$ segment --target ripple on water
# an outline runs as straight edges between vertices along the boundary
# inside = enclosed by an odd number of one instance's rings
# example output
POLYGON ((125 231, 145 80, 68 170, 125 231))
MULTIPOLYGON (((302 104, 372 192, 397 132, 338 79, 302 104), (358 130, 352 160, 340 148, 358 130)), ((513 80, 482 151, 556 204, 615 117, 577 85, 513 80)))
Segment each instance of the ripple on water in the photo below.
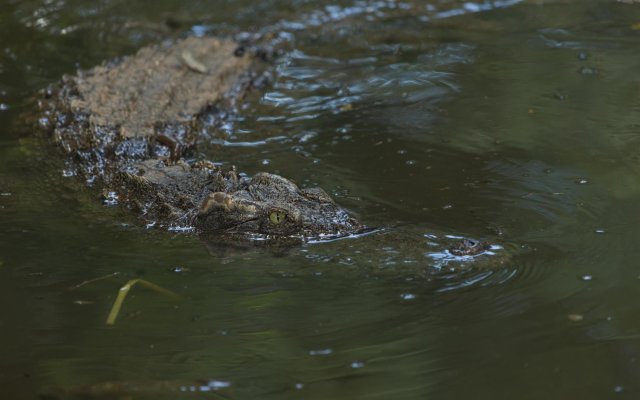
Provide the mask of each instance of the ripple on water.
POLYGON ((586 203, 581 201, 585 190, 589 190, 588 185, 576 184, 576 176, 579 172, 569 169, 552 169, 542 161, 536 160, 521 161, 504 159, 499 161, 491 161, 486 164, 487 173, 494 178, 483 190, 487 199, 493 199, 506 207, 520 209, 531 213, 530 217, 541 223, 554 222, 556 227, 560 227, 567 223, 574 222, 579 215, 595 215, 601 210, 602 202, 592 202, 586 203))
MULTIPOLYGON (((532 265, 533 246, 524 244, 504 243, 490 243, 487 249, 476 255, 455 255, 451 249, 465 237, 445 235, 431 233, 424 235, 406 230, 377 232, 354 240, 342 239, 316 247, 312 245, 299 250, 308 261, 324 264, 330 269, 340 265, 341 272, 361 274, 367 278, 409 282, 437 292, 446 292, 471 288, 506 284, 517 279, 523 282, 536 281, 547 274, 548 269, 540 265, 532 265)), ((418 296, 415 292, 409 290, 399 294, 400 298, 406 301, 414 300, 418 296)), ((536 250, 543 247, 535 246, 536 250)))
POLYGON ((451 274, 450 275, 446 274, 436 276, 436 279, 442 283, 442 286, 435 291, 439 292, 446 292, 470 288, 473 286, 490 286, 503 284, 512 279, 518 274, 518 269, 500 269, 498 270, 472 270, 451 274))
MULTIPOLYGON (((317 143, 317 136, 328 134, 322 130, 308 136, 310 124, 326 125, 319 120, 327 117, 334 121, 335 115, 356 112, 362 115, 357 120, 367 119, 386 124, 423 129, 432 124, 435 117, 430 107, 446 99, 460 90, 450 66, 455 64, 472 62, 473 46, 448 44, 418 52, 412 62, 390 62, 385 57, 373 56, 357 59, 358 63, 354 66, 352 58, 339 59, 328 57, 312 56, 300 50, 294 50, 281 60, 277 70, 277 79, 271 89, 264 94, 258 103, 252 103, 247 109, 242 111, 243 118, 227 119, 221 130, 215 117, 205 123, 210 145, 228 148, 242 147, 265 148, 271 146, 282 146, 286 143, 298 141, 290 150, 312 157, 317 143)), ((352 136, 339 132, 341 140, 351 140, 352 136)), ((219 152, 212 149, 210 153, 215 157, 219 157, 219 152)), ((239 157, 232 152, 224 157, 239 157)), ((417 160, 409 160, 408 165, 415 165, 417 160)))
POLYGON ((278 69, 278 79, 272 90, 263 96, 262 103, 283 109, 290 118, 299 118, 300 114, 318 115, 324 113, 337 113, 345 110, 355 104, 370 102, 389 105, 410 103, 442 98, 448 93, 460 90, 449 71, 437 70, 440 65, 459 62, 468 62, 471 55, 464 55, 461 49, 471 50, 471 46, 444 46, 436 49, 437 54, 451 50, 457 54, 438 64, 436 54, 421 54, 423 62, 413 63, 389 63, 388 60, 373 56, 356 60, 358 68, 354 70, 354 60, 311 56, 299 50, 292 51, 281 64, 278 69))

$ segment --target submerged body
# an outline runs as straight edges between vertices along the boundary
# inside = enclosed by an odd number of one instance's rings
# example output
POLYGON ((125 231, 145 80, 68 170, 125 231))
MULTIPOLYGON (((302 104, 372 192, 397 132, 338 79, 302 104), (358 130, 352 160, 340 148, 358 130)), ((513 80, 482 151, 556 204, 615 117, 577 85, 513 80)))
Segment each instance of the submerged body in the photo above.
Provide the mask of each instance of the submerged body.
POLYGON ((200 122, 204 115, 220 120, 234 109, 235 101, 241 98, 259 80, 263 80, 263 63, 267 50, 258 46, 242 46, 231 40, 192 37, 180 41, 143 48, 134 56, 99 66, 71 77, 65 77, 59 85, 48 89, 39 104, 42 111, 39 123, 51 131, 53 140, 69 155, 68 163, 74 174, 83 177, 90 185, 101 187, 105 202, 122 205, 137 212, 146 223, 170 228, 196 230, 204 234, 257 235, 271 239, 282 237, 303 239, 346 236, 365 228, 321 189, 301 189, 285 178, 267 173, 258 173, 252 178, 240 176, 234 169, 223 171, 210 162, 188 160, 202 135, 200 122))

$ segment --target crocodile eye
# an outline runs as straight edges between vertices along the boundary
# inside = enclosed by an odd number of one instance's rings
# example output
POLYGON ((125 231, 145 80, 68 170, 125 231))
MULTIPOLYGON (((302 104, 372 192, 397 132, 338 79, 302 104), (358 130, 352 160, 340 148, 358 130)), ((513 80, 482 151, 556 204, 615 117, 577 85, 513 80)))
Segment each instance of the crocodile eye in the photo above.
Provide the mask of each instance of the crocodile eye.
POLYGON ((284 212, 280 211, 272 211, 269 215, 270 222, 276 225, 280 224, 284 221, 286 216, 284 212))

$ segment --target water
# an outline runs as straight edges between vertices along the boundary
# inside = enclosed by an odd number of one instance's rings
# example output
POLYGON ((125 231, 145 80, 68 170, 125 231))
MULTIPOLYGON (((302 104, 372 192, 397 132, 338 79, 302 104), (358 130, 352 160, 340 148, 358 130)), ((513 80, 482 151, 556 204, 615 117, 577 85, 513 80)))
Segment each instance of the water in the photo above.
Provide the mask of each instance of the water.
POLYGON ((2 398, 31 399, 45 393, 60 398, 297 398, 582 399, 639 398, 640 325, 637 316, 640 293, 638 234, 640 100, 640 3, 611 1, 434 2, 430 5, 394 2, 221 2, 215 6, 194 1, 137 2, 7 1, 0 12, 0 304, 0 393, 2 398), (382 229, 365 237, 308 245, 286 251, 261 249, 246 251, 208 247, 193 236, 144 228, 128 213, 103 205, 74 178, 63 178, 64 162, 19 125, 31 95, 60 76, 167 38, 191 34, 230 34, 245 30, 277 31, 289 50, 275 65, 277 80, 200 148, 203 155, 250 174, 263 170, 279 173, 305 186, 320 185, 368 224, 382 229), (180 294, 178 302, 141 287, 133 288, 114 327, 104 324, 120 285, 140 277, 180 294), (451 260, 447 236, 484 238, 494 245, 495 256, 480 260, 451 260))

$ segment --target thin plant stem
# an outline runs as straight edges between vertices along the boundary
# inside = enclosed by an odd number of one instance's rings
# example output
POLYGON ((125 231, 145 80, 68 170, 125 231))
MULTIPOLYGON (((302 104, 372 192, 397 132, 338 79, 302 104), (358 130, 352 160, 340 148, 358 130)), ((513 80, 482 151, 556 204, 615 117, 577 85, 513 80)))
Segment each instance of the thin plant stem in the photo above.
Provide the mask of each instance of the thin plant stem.
POLYGON ((114 325, 124 301, 127 295, 134 285, 139 284, 159 293, 176 300, 180 299, 180 296, 173 292, 148 281, 137 278, 129 281, 119 289, 119 292, 113 305, 106 321, 106 325, 114 325))

